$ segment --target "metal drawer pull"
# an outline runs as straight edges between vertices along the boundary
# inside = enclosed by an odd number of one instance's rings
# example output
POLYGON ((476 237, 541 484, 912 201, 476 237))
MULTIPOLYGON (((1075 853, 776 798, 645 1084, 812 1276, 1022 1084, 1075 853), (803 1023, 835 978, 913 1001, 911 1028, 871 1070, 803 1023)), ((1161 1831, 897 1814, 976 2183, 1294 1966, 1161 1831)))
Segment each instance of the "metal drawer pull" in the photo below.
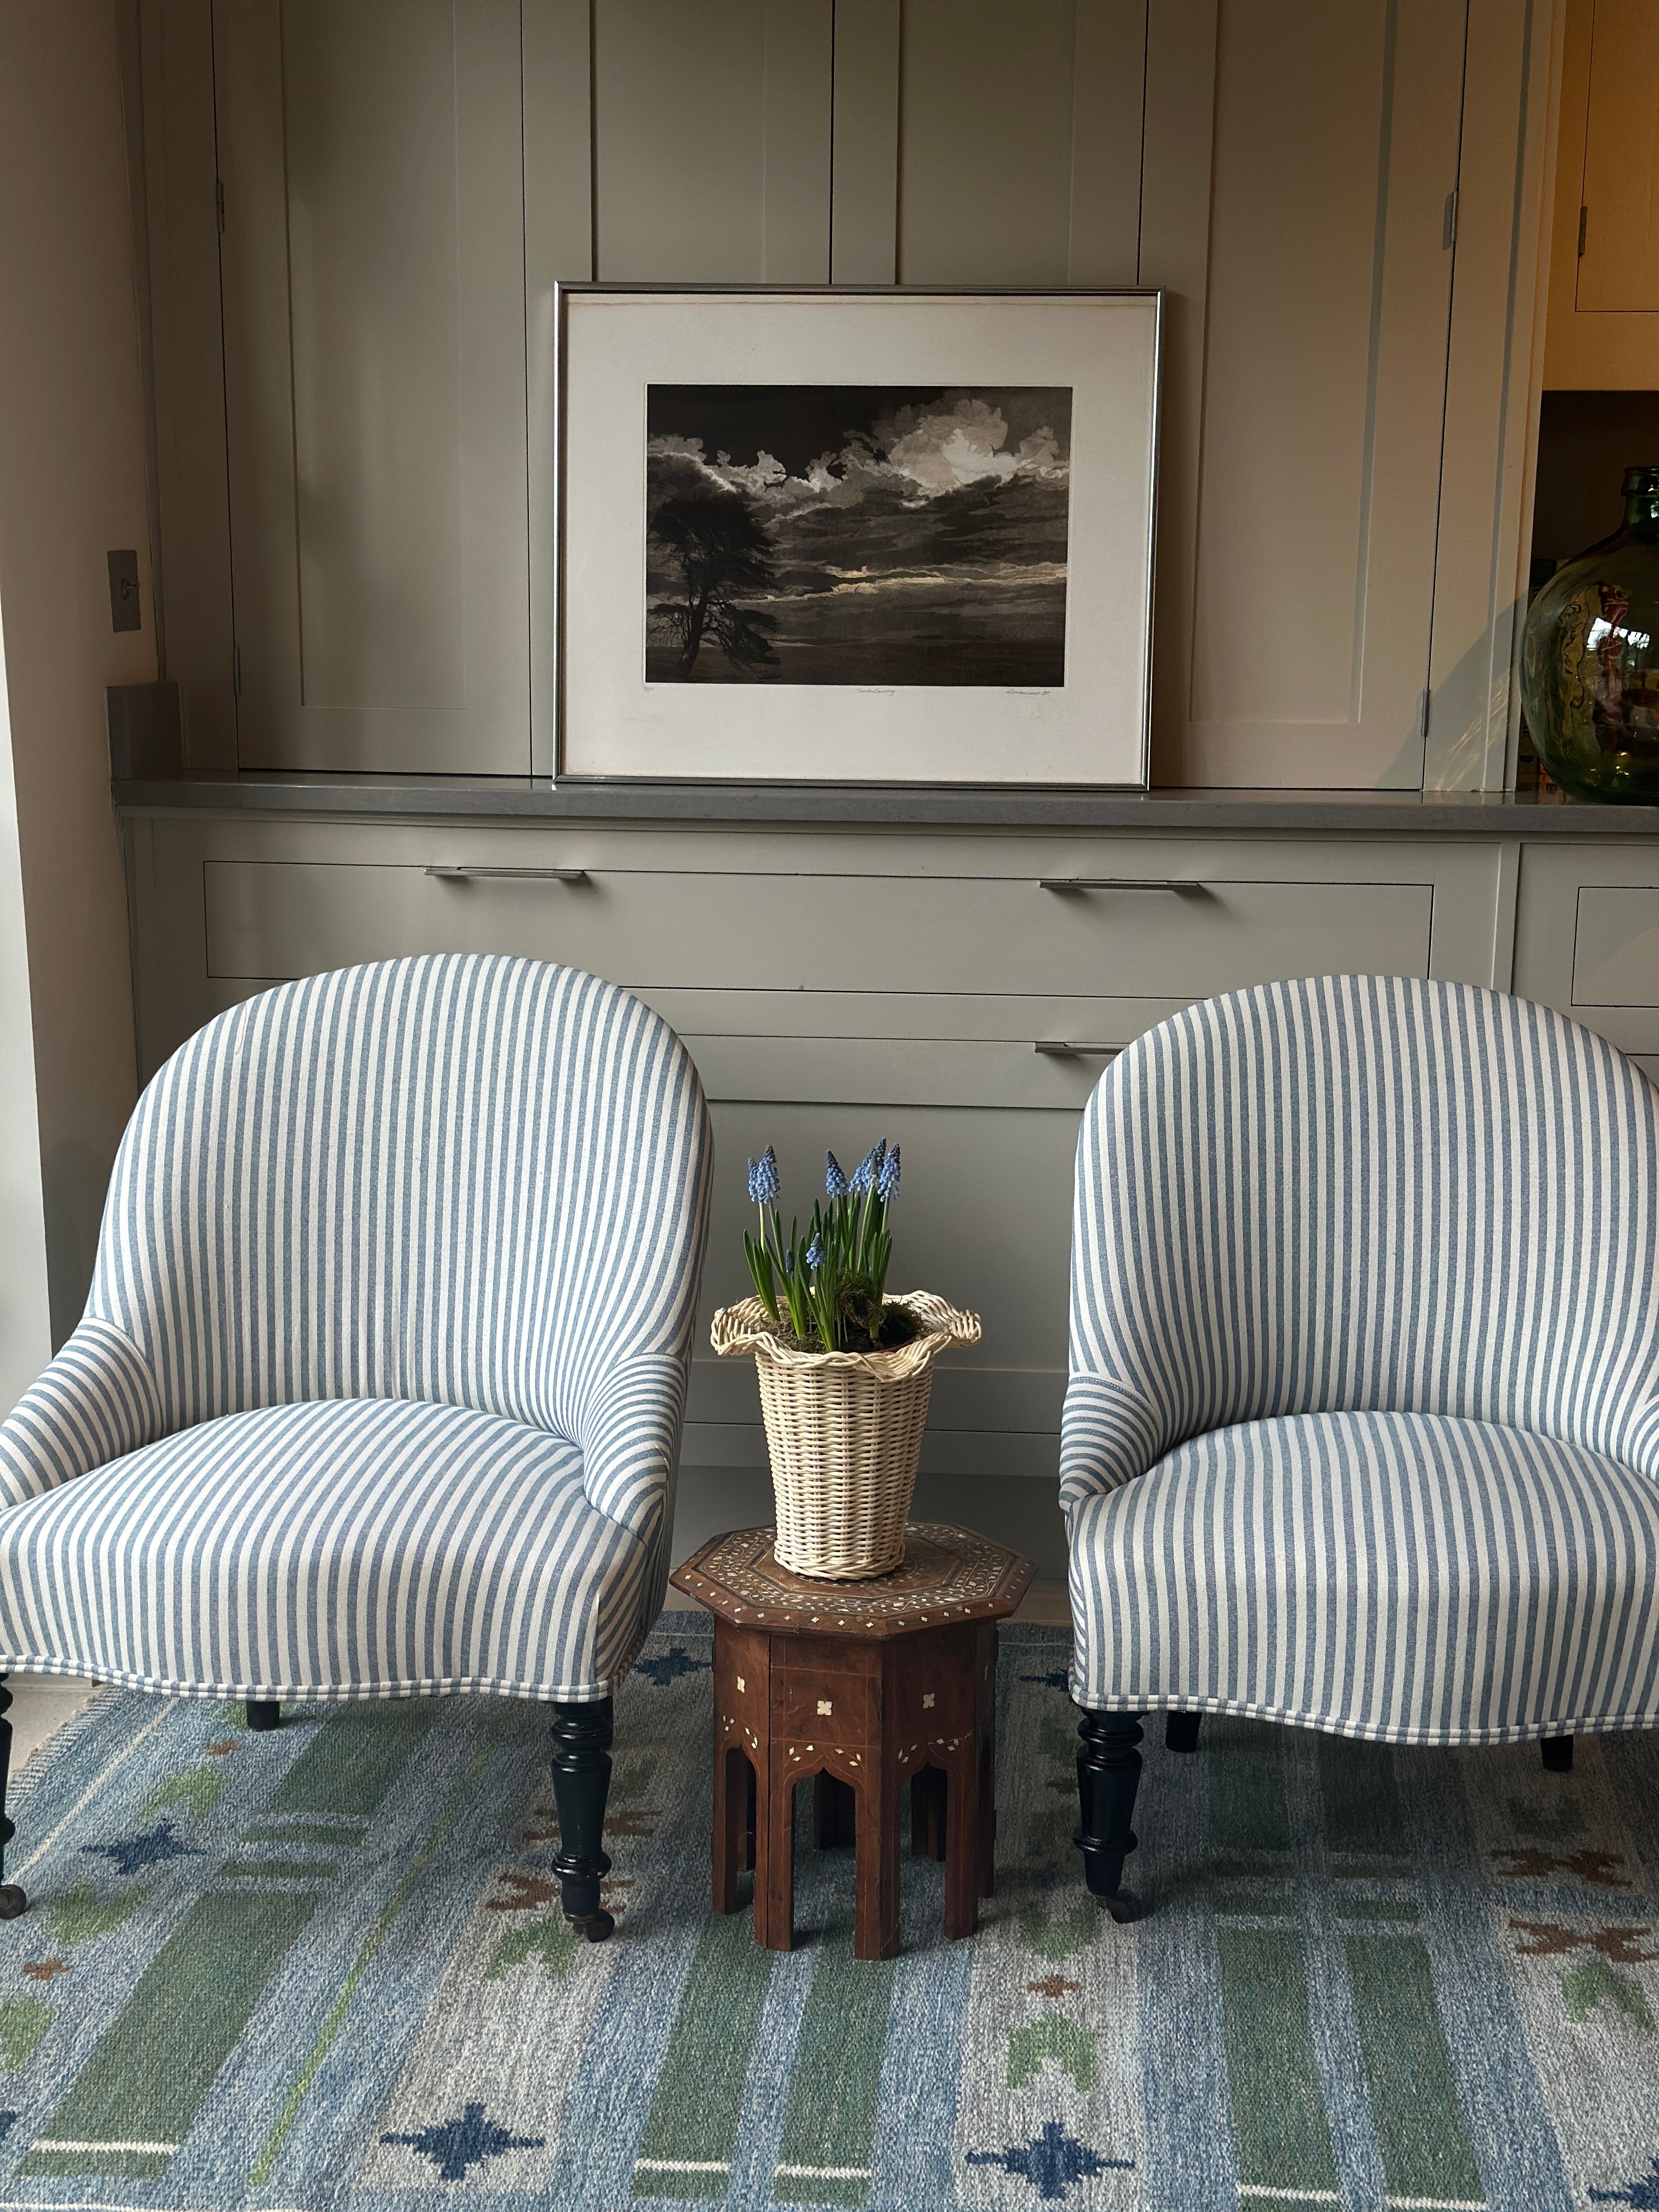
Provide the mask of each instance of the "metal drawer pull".
POLYGON ((1038 887, 1047 890, 1063 892, 1097 890, 1114 890, 1176 893, 1202 891, 1206 886, 1198 879, 1161 879, 1109 877, 1066 877, 1038 878, 1038 887))
POLYGON ((570 884, 586 882, 588 872, 582 868, 512 866, 477 866, 459 864, 430 864, 423 871, 428 877, 448 880, 465 880, 484 878, 503 879, 550 880, 570 884))
POLYGON ((1079 1056, 1115 1056, 1127 1048, 1122 1043, 1069 1040, 1062 1041, 1036 1040, 1032 1049, 1038 1054, 1056 1057, 1079 1056))

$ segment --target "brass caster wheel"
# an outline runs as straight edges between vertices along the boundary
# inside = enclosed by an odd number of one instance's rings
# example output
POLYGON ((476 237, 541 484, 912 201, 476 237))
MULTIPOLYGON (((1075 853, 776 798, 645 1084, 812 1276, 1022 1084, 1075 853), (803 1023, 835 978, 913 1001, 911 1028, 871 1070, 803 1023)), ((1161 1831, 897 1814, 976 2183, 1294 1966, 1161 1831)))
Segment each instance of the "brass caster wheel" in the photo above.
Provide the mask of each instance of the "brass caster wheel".
POLYGON ((588 1942, 596 1943, 608 1940, 615 1927, 614 1917, 601 1908, 591 1914, 568 1917, 574 1928, 585 1936, 588 1942))

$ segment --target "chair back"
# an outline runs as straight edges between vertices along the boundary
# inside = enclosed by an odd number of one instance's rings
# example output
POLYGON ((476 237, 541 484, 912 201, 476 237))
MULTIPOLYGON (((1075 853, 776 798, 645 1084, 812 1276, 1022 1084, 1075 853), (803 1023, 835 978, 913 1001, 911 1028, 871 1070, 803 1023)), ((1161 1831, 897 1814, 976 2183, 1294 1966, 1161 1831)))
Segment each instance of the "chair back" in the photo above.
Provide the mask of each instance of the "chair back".
POLYGON ((703 1097, 692 1062, 669 1026, 629 993, 577 970, 525 959, 448 955, 395 960, 311 977, 269 991, 215 1018, 163 1065, 141 1097, 113 1168, 88 1313, 124 1330, 143 1351, 161 1393, 167 1430, 270 1404, 337 1398, 400 1398, 464 1406, 572 1437, 585 1390, 597 1370, 641 1355, 687 1358, 707 1226, 711 1143, 703 1097))
POLYGON ((1343 1410, 1440 1413, 1534 1430, 1621 1456, 1652 1419, 1659 1371, 1659 1093, 1602 1038, 1545 1007, 1471 986, 1395 977, 1337 976, 1267 985, 1195 1005, 1137 1039, 1102 1077, 1083 1120, 1075 1185, 1071 1370, 1121 1389, 1146 1408, 1160 1452, 1212 1428, 1286 1414, 1343 1410))

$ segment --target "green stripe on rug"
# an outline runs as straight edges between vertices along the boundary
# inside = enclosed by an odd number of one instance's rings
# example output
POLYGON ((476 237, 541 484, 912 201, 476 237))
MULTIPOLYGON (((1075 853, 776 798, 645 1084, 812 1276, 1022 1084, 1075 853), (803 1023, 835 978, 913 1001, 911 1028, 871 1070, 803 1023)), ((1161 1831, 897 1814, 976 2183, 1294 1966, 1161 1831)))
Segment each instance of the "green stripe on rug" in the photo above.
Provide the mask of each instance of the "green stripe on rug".
MULTIPOLYGON (((219 1877, 267 1877, 204 1892, 164 1942, 34 2143, 21 2169, 24 2173, 94 2173, 150 2179, 161 2176, 192 2124, 201 2100, 237 2042, 267 1983, 307 1923, 336 1872, 336 1863, 231 1859, 219 1869, 219 1877), (269 1878, 295 1873, 307 1878, 303 1888, 269 1878)), ((283 1809, 337 1818, 371 1814, 440 1713, 436 1701, 346 1705, 320 1729, 291 1768, 264 1815, 283 1809)))
POLYGON ((1462 2124, 1455 2080, 1437 2012, 1426 1948, 1417 1937, 1370 1935, 1348 1936, 1346 1944, 1364 2063, 1389 2200, 1480 2205, 1486 2201, 1484 2186, 1462 2124))
POLYGON ((268 1890, 234 1893, 211 1891, 200 1897, 161 1948, 23 2162, 24 2174, 98 2173, 152 2179, 165 2171, 172 2150, 183 2142, 203 2096, 234 2047, 268 1978, 310 1919, 318 1901, 315 1893, 268 1890))
POLYGON ((1338 2200, 1334 2153, 1315 2061, 1305 1968, 1298 1937, 1273 1929, 1229 1928, 1218 1932, 1224 2039, 1241 2195, 1261 2212, 1289 2212, 1291 2204, 1338 2200))
POLYGON ((850 1928, 828 1937, 818 1956, 796 2042, 784 2130, 773 2184, 774 2202, 861 2207, 867 2202, 878 2104, 894 1981, 893 1961, 858 1961, 854 1958, 850 1928))
POLYGON ((634 2196, 720 2201, 726 2197, 752 2048, 772 1966, 772 1954, 755 1942, 750 1914, 710 1915, 687 1976, 635 2162, 634 2196))

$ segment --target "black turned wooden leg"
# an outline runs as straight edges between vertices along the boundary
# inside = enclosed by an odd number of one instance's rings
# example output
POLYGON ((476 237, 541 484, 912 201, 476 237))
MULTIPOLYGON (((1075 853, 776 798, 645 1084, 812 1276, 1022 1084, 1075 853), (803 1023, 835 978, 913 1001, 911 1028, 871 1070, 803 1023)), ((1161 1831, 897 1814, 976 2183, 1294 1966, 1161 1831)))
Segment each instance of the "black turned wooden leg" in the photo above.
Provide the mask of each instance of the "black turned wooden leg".
POLYGON ((1103 1902, 1115 1921, 1127 1922, 1139 1918, 1144 1908, 1132 1893, 1121 1889, 1123 1859, 1138 1846, 1131 1825, 1142 1761, 1139 1747, 1144 1732, 1133 1713, 1085 1711, 1078 1730, 1083 1747, 1077 1757, 1081 1822, 1075 1841, 1083 1853, 1087 1889, 1103 1902))
POLYGON ((246 1719, 249 1730, 257 1734, 277 1730, 281 1724, 281 1709, 279 1701, 248 1699, 246 1703, 246 1719))
POLYGON ((564 1917, 593 1942, 603 1941, 611 1934, 615 1921, 600 1905, 600 1884, 611 1863, 602 1848, 605 1813, 611 1769, 609 1750, 613 1735, 613 1703, 609 1698, 594 1703, 553 1705, 552 1780, 562 1844, 551 1863, 561 1882, 564 1917))
MULTIPOLYGON (((7 1716, 13 1700, 6 1676, 0 1674, 0 1877, 3 1876, 4 1848, 15 1837, 15 1827, 5 1811, 13 1729, 7 1716)), ((0 1878, 0 1920, 16 1917, 27 1910, 27 1899, 21 1886, 6 1883, 0 1878)))
POLYGON ((1170 1751, 1184 1754, 1194 1753, 1198 1748, 1201 1714, 1195 1712, 1170 1711, 1166 1718, 1165 1743, 1170 1751))
POLYGON ((1574 1739, 1571 1734, 1542 1739, 1540 1745, 1542 1764, 1546 1770, 1554 1772, 1568 1772, 1572 1770, 1574 1739))

